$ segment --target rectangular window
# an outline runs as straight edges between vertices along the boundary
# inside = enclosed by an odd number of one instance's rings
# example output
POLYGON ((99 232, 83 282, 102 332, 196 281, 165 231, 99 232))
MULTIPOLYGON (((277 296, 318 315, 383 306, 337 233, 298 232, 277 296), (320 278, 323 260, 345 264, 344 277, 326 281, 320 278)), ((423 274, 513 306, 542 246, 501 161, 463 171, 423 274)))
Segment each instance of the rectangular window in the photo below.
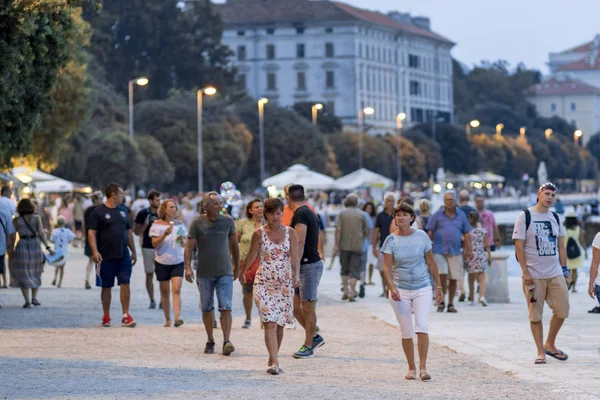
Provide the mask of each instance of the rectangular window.
POLYGON ((276 90, 276 74, 271 72, 267 73, 267 90, 276 90))
POLYGON ((270 44, 266 45, 266 58, 270 60, 276 59, 275 58, 275 47, 273 44, 270 44))
POLYGON ((244 74, 239 74, 238 77, 238 81, 241 88, 245 89, 247 88, 246 83, 246 75, 244 74))
POLYGON ((363 54, 362 55, 363 51, 362 43, 359 43, 359 58, 362 58, 363 54))
POLYGON ((414 68, 419 68, 420 62, 419 56, 415 55, 409 54, 409 67, 414 68))
POLYGON ((304 27, 297 27, 296 30, 297 34, 304 34, 304 27))
POLYGON ((397 49, 394 53, 394 64, 397 65, 398 65, 398 53, 397 49))
POLYGON ((423 109, 419 108, 411 108, 411 121, 414 122, 424 122, 423 113, 423 109))
POLYGON ((273 35, 275 31, 275 29, 273 28, 268 28, 267 27, 266 32, 269 35, 273 35))
POLYGON ((551 105, 551 111, 554 112, 556 111, 556 105, 557 104, 553 103, 551 105))
POLYGON ((417 96, 421 94, 421 90, 420 83, 417 81, 411 80, 410 83, 410 95, 417 96))
POLYGON ((335 80, 334 71, 327 71, 326 74, 326 87, 329 89, 333 89, 335 86, 335 80))
POLYGON ((297 89, 302 90, 306 90, 306 85, 305 72, 297 72, 297 89))
POLYGON ((371 77, 370 72, 371 71, 367 70, 366 77, 366 86, 367 90, 371 90, 371 77))
POLYGON ((296 53, 297 58, 301 59, 304 58, 305 58, 305 45, 303 44, 297 44, 296 53))
POLYGON ((370 57, 369 47, 370 46, 366 45, 366 58, 369 59, 370 57))
POLYGON ((244 46, 238 46, 237 49, 237 57, 239 61, 243 61, 246 60, 246 47, 244 46))
POLYGON ((325 57, 329 58, 333 58, 334 56, 334 47, 333 43, 329 42, 328 42, 326 43, 325 44, 325 57))
POLYGON ((331 27, 327 28, 326 27, 325 31, 328 35, 329 34, 333 33, 333 28, 329 28, 331 27))
POLYGON ((239 30, 238 32, 237 30, 237 35, 239 36, 243 36, 245 35, 245 31, 243 30, 239 30))
POLYGON ((574 103, 571 103, 570 107, 572 112, 576 111, 576 103, 572 102, 574 103))

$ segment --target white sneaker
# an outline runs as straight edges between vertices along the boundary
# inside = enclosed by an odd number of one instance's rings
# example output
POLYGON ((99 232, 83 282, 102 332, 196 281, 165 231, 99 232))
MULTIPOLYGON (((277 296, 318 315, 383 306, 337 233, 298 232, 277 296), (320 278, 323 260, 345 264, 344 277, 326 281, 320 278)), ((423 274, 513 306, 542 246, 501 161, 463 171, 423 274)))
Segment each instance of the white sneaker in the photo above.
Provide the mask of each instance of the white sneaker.
POLYGON ((473 301, 469 301, 468 305, 471 306, 475 306, 475 302, 473 301))
POLYGON ((291 330, 295 330, 296 328, 296 320, 293 321, 293 322, 286 327, 286 329, 291 330))
POLYGON ((479 303, 484 307, 487 307, 488 305, 487 301, 486 301, 485 297, 483 297, 479 299, 479 303))

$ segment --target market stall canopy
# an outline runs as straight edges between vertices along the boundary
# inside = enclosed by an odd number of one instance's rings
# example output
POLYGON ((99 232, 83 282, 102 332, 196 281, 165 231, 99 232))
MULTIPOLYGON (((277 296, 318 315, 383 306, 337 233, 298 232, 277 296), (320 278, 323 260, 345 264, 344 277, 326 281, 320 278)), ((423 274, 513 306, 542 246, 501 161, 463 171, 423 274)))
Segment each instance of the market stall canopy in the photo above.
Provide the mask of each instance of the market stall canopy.
POLYGON ((359 188, 375 187, 387 188, 393 186, 393 181, 390 179, 384 176, 364 168, 361 168, 336 180, 335 184, 338 189, 345 190, 351 190, 359 188))
POLYGON ((34 182, 31 184, 35 193, 45 192, 46 193, 55 193, 72 192, 74 189, 74 184, 64 179, 59 178, 49 181, 44 181, 34 182))
POLYGON ((495 183, 501 183, 505 181, 505 177, 489 172, 484 172, 480 174, 480 177, 482 182, 495 183))
POLYGON ((50 192, 54 193, 65 192, 71 192, 75 188, 73 183, 53 175, 41 171, 36 169, 32 170, 26 167, 17 167, 10 172, 21 182, 25 184, 30 184, 32 187, 34 192, 50 192))
POLYGON ((307 190, 324 190, 333 189, 336 187, 334 179, 326 175, 310 170, 307 166, 300 164, 295 164, 283 172, 266 179, 262 183, 263 187, 269 187, 274 186, 281 189, 288 184, 298 184, 303 186, 307 190))

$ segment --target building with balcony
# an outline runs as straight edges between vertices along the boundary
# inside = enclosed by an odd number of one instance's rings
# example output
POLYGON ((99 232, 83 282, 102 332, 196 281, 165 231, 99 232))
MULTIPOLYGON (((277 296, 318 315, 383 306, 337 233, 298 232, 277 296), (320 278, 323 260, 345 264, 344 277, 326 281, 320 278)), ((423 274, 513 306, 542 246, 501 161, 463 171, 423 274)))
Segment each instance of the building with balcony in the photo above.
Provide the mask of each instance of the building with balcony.
POLYGON ((234 63, 238 69, 238 78, 250 95, 256 98, 265 97, 281 106, 291 106, 297 102, 316 101, 322 102, 348 126, 357 125, 359 110, 368 106, 374 109, 374 114, 367 117, 367 123, 375 128, 374 132, 385 132, 396 127, 396 116, 402 112, 407 113, 407 124, 430 121, 433 117, 453 122, 452 53, 453 42, 431 30, 429 18, 397 12, 387 14, 356 8, 343 3, 325 0, 229 0, 224 4, 215 5, 225 24, 223 40, 235 53, 234 63))

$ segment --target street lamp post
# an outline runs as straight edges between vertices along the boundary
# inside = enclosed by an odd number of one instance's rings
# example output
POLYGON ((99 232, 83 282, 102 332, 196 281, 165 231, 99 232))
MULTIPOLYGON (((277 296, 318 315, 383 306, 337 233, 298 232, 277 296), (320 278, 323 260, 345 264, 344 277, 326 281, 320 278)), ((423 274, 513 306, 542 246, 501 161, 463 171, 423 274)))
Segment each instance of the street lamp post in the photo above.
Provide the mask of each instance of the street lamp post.
POLYGON ((197 123, 198 127, 197 132, 197 142, 198 164, 198 190, 200 193, 203 192, 203 134, 202 130, 203 114, 203 103, 203 94, 210 96, 216 94, 217 90, 213 87, 206 87, 208 88, 197 90, 197 123))
POLYGON ((575 145, 577 146, 579 145, 579 141, 583 133, 581 130, 576 130, 574 133, 574 137, 575 145))
POLYGON ((148 84, 148 79, 144 77, 130 80, 128 84, 129 104, 129 137, 133 139, 134 131, 134 119, 133 115, 134 111, 133 95, 134 83, 140 86, 144 86, 148 84))
POLYGON ((472 136, 471 135, 471 128, 476 128, 480 126, 480 122, 477 120, 471 120, 466 126, 466 132, 468 137, 472 136))
POLYGON ((366 107, 361 109, 360 109, 358 114, 359 130, 358 134, 359 140, 359 169, 363 168, 363 137, 364 123, 365 115, 371 115, 374 113, 374 109, 371 107, 366 107))
POLYGON ((266 179, 265 172, 264 146, 264 107, 268 102, 268 98, 262 98, 258 100, 259 125, 259 142, 260 164, 260 180, 261 184, 266 179))
POLYGON ((545 132, 545 136, 547 140, 550 140, 551 134, 552 136, 553 130, 551 129, 546 129, 545 132))
POLYGON ((322 109, 323 107, 323 105, 319 103, 318 103, 312 106, 312 122, 314 126, 317 126, 317 123, 318 111, 322 109))
POLYGON ((496 134, 500 135, 502 134, 502 130, 504 127, 504 125, 502 124, 497 124, 496 127, 496 134))
POLYGON ((396 186, 400 193, 402 193, 402 178, 401 176, 402 172, 401 159, 401 139, 403 126, 403 122, 406 118, 406 113, 399 113, 396 118, 398 134, 397 143, 397 161, 396 159, 397 165, 397 181, 396 186))

